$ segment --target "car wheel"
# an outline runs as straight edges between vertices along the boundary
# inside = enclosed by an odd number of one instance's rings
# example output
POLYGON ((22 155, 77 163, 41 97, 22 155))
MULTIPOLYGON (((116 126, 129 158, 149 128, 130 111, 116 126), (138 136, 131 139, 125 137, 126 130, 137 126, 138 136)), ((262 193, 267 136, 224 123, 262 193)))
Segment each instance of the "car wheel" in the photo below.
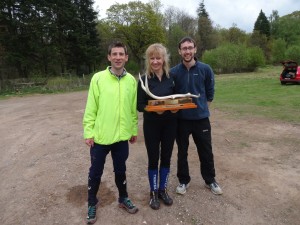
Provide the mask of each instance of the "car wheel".
POLYGON ((281 81, 281 85, 285 85, 286 83, 287 82, 281 81))

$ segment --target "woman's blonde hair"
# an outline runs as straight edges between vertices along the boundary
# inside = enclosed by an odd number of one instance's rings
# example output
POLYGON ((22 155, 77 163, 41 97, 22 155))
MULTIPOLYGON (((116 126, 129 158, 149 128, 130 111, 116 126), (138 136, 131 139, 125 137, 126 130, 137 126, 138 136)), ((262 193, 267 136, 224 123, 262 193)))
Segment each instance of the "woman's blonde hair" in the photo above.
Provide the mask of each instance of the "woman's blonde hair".
POLYGON ((145 53, 145 70, 146 74, 150 79, 150 74, 154 72, 151 70, 150 59, 153 56, 160 56, 162 57, 164 62, 163 65, 163 70, 168 78, 169 76, 169 68, 170 70, 169 61, 169 55, 165 46, 164 46, 160 43, 153 43, 155 44, 151 44, 147 49, 145 53))

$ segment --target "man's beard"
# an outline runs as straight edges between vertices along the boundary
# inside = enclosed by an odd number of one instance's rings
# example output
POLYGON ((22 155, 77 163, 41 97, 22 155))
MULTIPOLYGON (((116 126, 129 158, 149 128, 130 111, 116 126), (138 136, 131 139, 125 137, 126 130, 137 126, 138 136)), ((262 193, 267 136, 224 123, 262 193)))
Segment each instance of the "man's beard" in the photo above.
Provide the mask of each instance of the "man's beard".
POLYGON ((184 57, 183 60, 183 61, 188 63, 192 61, 194 58, 192 57, 188 60, 187 61, 184 57))

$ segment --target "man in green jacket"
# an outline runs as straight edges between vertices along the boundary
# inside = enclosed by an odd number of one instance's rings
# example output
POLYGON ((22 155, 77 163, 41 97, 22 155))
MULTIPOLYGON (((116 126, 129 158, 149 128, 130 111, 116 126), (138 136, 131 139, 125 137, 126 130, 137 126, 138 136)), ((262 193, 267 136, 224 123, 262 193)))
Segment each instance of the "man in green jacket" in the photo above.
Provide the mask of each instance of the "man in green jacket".
POLYGON ((129 153, 129 147, 128 140, 131 144, 137 141, 138 119, 136 107, 137 85, 135 78, 125 70, 124 66, 128 59, 127 47, 122 42, 114 42, 108 48, 108 59, 112 65, 105 70, 94 74, 91 81, 83 121, 85 143, 90 147, 91 165, 89 170, 88 185, 88 208, 87 223, 91 224, 96 222, 96 211, 98 203, 97 194, 99 188, 107 154, 111 151, 115 176, 115 182, 119 192, 119 207, 124 209, 130 213, 135 213, 139 210, 131 201, 128 197, 126 181, 126 163, 129 153))

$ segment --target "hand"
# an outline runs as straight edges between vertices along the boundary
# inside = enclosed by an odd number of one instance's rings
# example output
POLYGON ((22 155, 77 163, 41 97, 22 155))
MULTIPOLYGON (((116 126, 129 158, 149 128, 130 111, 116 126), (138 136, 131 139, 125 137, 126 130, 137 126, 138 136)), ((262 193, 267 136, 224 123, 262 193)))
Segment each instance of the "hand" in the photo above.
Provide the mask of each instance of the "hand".
POLYGON ((94 139, 92 138, 87 138, 89 139, 85 139, 85 143, 90 147, 93 147, 94 145, 94 139))
POLYGON ((164 111, 156 111, 156 113, 160 115, 164 113, 164 111))
POLYGON ((130 143, 133 144, 137 141, 137 136, 132 136, 129 140, 130 143))
POLYGON ((180 110, 171 110, 172 113, 176 113, 180 110))

